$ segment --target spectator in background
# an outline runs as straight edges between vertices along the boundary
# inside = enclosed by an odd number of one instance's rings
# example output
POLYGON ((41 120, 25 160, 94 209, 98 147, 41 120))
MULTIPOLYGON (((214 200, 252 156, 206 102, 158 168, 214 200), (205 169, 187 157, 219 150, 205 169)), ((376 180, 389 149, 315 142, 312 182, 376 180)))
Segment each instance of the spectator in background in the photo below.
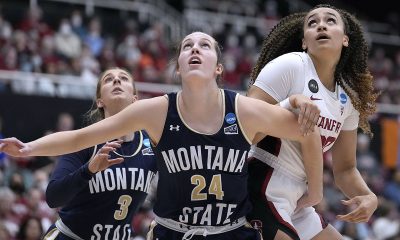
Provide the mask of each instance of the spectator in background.
POLYGON ((376 212, 376 218, 372 225, 372 229, 375 236, 375 240, 395 240, 395 236, 400 237, 400 221, 399 214, 396 210, 396 207, 394 203, 385 199, 381 197, 379 199, 379 204, 378 208, 376 212))
POLYGON ((81 11, 77 10, 74 10, 71 14, 70 20, 72 31, 79 36, 80 39, 82 40, 87 33, 86 28, 84 25, 83 19, 81 11))
POLYGON ((11 237, 15 237, 19 229, 20 219, 17 215, 13 210, 14 202, 16 199, 15 194, 7 187, 0 187, 0 225, 3 225, 1 226, 7 230, 3 232, 7 232, 11 237))
POLYGON ((43 19, 43 13, 42 9, 38 6, 37 5, 29 8, 28 9, 24 18, 20 21, 17 28, 28 34, 37 38, 35 39, 41 39, 46 35, 52 35, 53 33, 52 29, 49 26, 43 19))
POLYGON ((97 57, 99 56, 104 45, 104 40, 102 36, 102 28, 101 21, 98 17, 93 17, 89 22, 89 24, 88 31, 84 37, 84 43, 90 50, 93 55, 93 56, 97 57))
POLYGON ((134 35, 132 34, 128 34, 120 44, 118 44, 116 51, 116 55, 119 60, 123 66, 133 72, 136 72, 142 54, 140 49, 138 45, 138 38, 134 35))
POLYGON ((70 60, 79 56, 81 52, 81 44, 82 44, 80 39, 72 30, 71 25, 68 19, 64 18, 60 20, 59 30, 56 32, 55 37, 55 45, 57 53, 61 55, 61 57, 65 58, 68 60, 70 60))
POLYGON ((55 131, 66 131, 73 130, 75 127, 75 121, 73 117, 70 113, 64 112, 63 112, 59 114, 57 120, 56 127, 55 131))
POLYGON ((13 29, 10 23, 4 19, 3 14, 0 13, 0 46, 1 46, 9 41, 12 35, 13 31, 13 29))
POLYGON ((1 219, 1 215, 0 218, 0 239, 8 240, 12 239, 11 235, 5 224, 5 222, 1 219))
POLYGON ((43 229, 41 223, 40 218, 31 216, 29 216, 22 221, 19 231, 17 235, 17 240, 41 240, 43 235, 43 229))
POLYGON ((25 179, 25 178, 21 171, 15 170, 17 171, 12 172, 9 178, 9 187, 14 193, 16 195, 17 201, 22 198, 26 190, 25 179))
POLYGON ((31 216, 37 217, 40 221, 40 225, 43 230, 48 229, 54 221, 55 211, 48 206, 45 201, 44 190, 39 188, 35 186, 31 186, 27 191, 20 203, 24 207, 21 211, 21 219, 25 219, 31 216))
POLYGON ((396 205, 399 211, 400 211, 400 169, 394 169, 391 173, 387 182, 385 186, 384 185, 383 195, 388 199, 394 202, 396 205))
POLYGON ((339 240, 373 240, 372 235, 366 223, 360 223, 346 222, 342 222, 342 224, 339 228, 341 233, 344 238, 339 240))

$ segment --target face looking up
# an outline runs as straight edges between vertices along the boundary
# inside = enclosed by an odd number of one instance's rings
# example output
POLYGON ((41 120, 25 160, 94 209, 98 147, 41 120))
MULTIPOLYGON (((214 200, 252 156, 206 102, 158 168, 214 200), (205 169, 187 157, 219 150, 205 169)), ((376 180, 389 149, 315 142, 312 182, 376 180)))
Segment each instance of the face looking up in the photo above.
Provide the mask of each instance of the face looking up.
POLYGON ((104 107, 114 101, 125 101, 128 105, 136 100, 136 93, 134 85, 134 81, 131 75, 124 70, 115 68, 115 69, 107 70, 103 75, 99 83, 100 87, 97 93, 97 104, 99 108, 104 107))
POLYGON ((303 29, 304 31, 304 35, 302 47, 312 54, 318 52, 316 51, 325 50, 340 51, 343 46, 347 47, 350 41, 344 31, 344 24, 343 20, 341 16, 336 10, 329 8, 316 8, 308 13, 305 18, 303 29))
POLYGON ((217 76, 222 74, 223 69, 220 63, 220 56, 218 53, 218 47, 215 39, 208 35, 204 33, 199 32, 195 32, 190 34, 184 38, 180 46, 177 67, 177 72, 183 80, 188 78, 193 79, 216 79, 217 76))

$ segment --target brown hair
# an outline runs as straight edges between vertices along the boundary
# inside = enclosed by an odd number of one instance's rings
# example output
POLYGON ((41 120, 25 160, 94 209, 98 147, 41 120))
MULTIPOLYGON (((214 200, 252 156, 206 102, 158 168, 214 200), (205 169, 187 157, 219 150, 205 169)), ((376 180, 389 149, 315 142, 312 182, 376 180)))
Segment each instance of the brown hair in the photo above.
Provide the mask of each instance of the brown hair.
POLYGON ((104 109, 102 108, 97 107, 97 105, 96 100, 100 98, 101 98, 101 94, 102 80, 107 72, 111 70, 120 70, 124 72, 132 79, 132 83, 134 92, 134 96, 138 94, 135 84, 133 76, 127 70, 122 68, 115 67, 113 68, 108 69, 101 73, 100 77, 97 83, 96 90, 96 95, 91 107, 88 112, 84 114, 85 121, 87 124, 91 124, 99 121, 105 118, 104 109))
MULTIPOLYGON (((349 38, 350 46, 342 48, 341 56, 335 70, 334 77, 335 81, 342 87, 349 96, 355 108, 360 114, 360 118, 359 127, 366 133, 372 136, 368 120, 368 116, 372 114, 376 111, 376 100, 379 94, 374 92, 373 83, 373 77, 370 72, 367 65, 369 51, 367 42, 364 37, 362 27, 359 21, 351 14, 345 11, 326 4, 319 4, 309 11, 319 8, 330 8, 336 10, 340 15, 343 20, 345 28, 344 31, 349 38)), ((303 26, 307 12, 300 13, 295 13, 281 19, 279 23, 273 28, 263 42, 261 53, 255 66, 252 71, 250 84, 253 84, 261 70, 268 62, 281 55, 290 52, 302 52, 303 26)))
MULTIPOLYGON (((172 59, 172 64, 176 65, 175 66, 175 70, 177 70, 179 66, 178 63, 178 59, 181 52, 182 45, 184 37, 175 47, 175 55, 172 59)), ((223 65, 222 48, 218 42, 214 39, 214 42, 215 50, 217 54, 217 64, 219 64, 223 65)), ((216 79, 218 85, 220 85, 223 78, 223 71, 222 74, 218 75, 216 79)), ((194 33, 193 31, 192 33, 194 33)))

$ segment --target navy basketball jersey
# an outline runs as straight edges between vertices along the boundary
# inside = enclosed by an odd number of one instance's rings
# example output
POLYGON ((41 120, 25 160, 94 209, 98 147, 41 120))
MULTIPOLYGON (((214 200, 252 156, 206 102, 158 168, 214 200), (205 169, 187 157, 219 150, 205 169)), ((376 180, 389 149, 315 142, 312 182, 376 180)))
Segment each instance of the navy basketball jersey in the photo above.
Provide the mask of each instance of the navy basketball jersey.
MULTIPOLYGON (((131 235, 131 224, 133 215, 142 204, 149 190, 151 181, 156 172, 156 163, 154 154, 151 148, 149 137, 143 132, 136 132, 133 141, 121 143, 121 147, 110 153, 110 158, 124 157, 124 161, 105 170, 97 173, 92 176, 87 178, 85 183, 81 184, 80 190, 75 190, 75 196, 66 196, 64 197, 72 199, 65 203, 59 213, 63 226, 81 239, 130 239, 131 235)), ((63 156, 59 161, 59 165, 54 172, 48 189, 47 194, 68 195, 72 194, 73 189, 78 187, 71 178, 68 182, 62 180, 71 177, 74 173, 68 174, 74 166, 83 167, 94 154, 94 151, 99 150, 104 144, 101 145, 63 156), (60 186, 50 186, 53 184, 60 186)))
POLYGON ((161 138, 158 145, 154 148, 158 164, 159 176, 157 195, 157 200, 154 207, 154 211, 157 216, 170 219, 193 226, 215 226, 228 224, 246 215, 250 208, 247 191, 247 165, 246 160, 250 144, 242 132, 236 110, 237 93, 225 90, 220 90, 224 100, 224 120, 220 129, 214 134, 204 134, 190 128, 184 121, 180 114, 177 99, 179 94, 173 93, 168 95, 169 103, 167 116, 161 138))

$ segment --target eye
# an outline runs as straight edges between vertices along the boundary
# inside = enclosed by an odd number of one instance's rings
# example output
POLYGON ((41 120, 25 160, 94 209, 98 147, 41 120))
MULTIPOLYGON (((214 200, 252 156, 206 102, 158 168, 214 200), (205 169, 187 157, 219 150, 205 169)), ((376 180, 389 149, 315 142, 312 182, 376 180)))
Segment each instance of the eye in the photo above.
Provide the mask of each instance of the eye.
POLYGON ((309 26, 307 27, 310 27, 316 24, 317 23, 316 20, 310 20, 307 25, 309 26))
POLYGON ((104 82, 107 83, 111 82, 113 80, 112 77, 108 77, 104 79, 104 82))
POLYGON ((127 77, 123 76, 120 78, 122 81, 128 81, 129 79, 127 77))
POLYGON ((329 23, 336 23, 336 19, 332 18, 330 18, 326 21, 329 23))
POLYGON ((185 43, 182 47, 183 51, 184 50, 190 49, 191 45, 190 43, 185 43))
POLYGON ((209 49, 211 47, 209 43, 207 42, 203 43, 201 45, 202 48, 205 48, 209 49))

